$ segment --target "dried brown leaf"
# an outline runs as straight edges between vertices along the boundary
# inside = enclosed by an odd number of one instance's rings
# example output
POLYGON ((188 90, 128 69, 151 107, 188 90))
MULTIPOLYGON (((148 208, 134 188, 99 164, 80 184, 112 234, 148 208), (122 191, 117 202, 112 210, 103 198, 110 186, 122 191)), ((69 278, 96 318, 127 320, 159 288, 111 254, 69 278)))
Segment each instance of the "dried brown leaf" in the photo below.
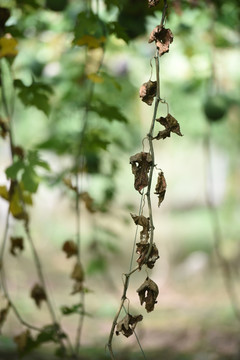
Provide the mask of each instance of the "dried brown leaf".
POLYGON ((122 320, 117 323, 116 328, 116 335, 120 335, 121 332, 124 336, 128 337, 132 335, 135 328, 138 322, 142 321, 143 317, 142 315, 132 316, 131 314, 127 314, 122 320))
POLYGON ((142 231, 140 233, 140 239, 142 243, 147 243, 147 242, 149 238, 150 222, 150 218, 148 217, 147 219, 145 216, 141 215, 139 216, 134 214, 130 214, 136 225, 139 225, 143 227, 142 231))
POLYGON ((16 155, 21 159, 23 159, 25 154, 24 151, 24 149, 20 146, 13 146, 13 149, 12 150, 14 155, 16 155))
POLYGON ((159 257, 158 250, 155 244, 152 245, 151 251, 149 255, 147 260, 146 261, 146 256, 148 252, 150 244, 148 244, 140 242, 136 244, 136 253, 139 254, 139 259, 138 257, 137 261, 139 265, 139 269, 141 269, 142 265, 146 264, 147 266, 148 267, 152 269, 153 268, 156 261, 159 257))
POLYGON ((154 309, 155 304, 157 303, 156 299, 159 293, 158 287, 156 283, 149 278, 147 277, 145 281, 137 290, 139 297, 141 305, 145 302, 145 309, 149 312, 153 311, 154 309))
POLYGON ((139 91, 139 95, 142 101, 148 104, 148 105, 152 105, 154 97, 156 96, 157 90, 157 83, 158 82, 149 80, 149 81, 145 83, 142 85, 141 86, 139 91))
POLYGON ((6 320, 9 310, 11 306, 9 302, 8 302, 7 306, 3 309, 0 312, 0 331, 3 325, 6 320))
POLYGON ((8 133, 9 129, 8 125, 1 117, 0 119, 0 136, 4 139, 5 139, 8 133))
POLYGON ((85 204, 87 210, 91 213, 95 213, 96 211, 96 209, 94 207, 94 202, 91 196, 90 196, 88 192, 84 192, 80 193, 80 199, 82 199, 82 200, 85 204))
POLYGON ((63 177, 63 182, 67 187, 75 192, 79 191, 78 190, 76 185, 75 187, 72 183, 72 181, 70 177, 65 177, 64 179, 63 177))
POLYGON ((75 265, 73 270, 71 274, 71 278, 79 282, 82 282, 84 279, 84 271, 82 266, 81 263, 77 262, 75 265))
POLYGON ((84 290, 85 292, 85 289, 83 285, 83 282, 81 281, 76 281, 73 286, 73 288, 71 294, 72 295, 83 292, 84 290))
POLYGON ((66 254, 66 257, 69 258, 73 256, 78 254, 78 250, 77 245, 73 240, 68 240, 64 242, 62 249, 66 254))
POLYGON ((17 254, 17 252, 15 251, 19 250, 19 252, 23 251, 24 249, 24 241, 23 237, 10 237, 11 246, 10 247, 10 253, 14 256, 18 255, 17 254))
POLYGON ((158 206, 159 208, 161 204, 164 199, 166 191, 167 184, 165 179, 163 171, 158 174, 158 178, 157 183, 155 189, 155 193, 153 193, 158 195, 158 206))
POLYGON ((159 2, 161 0, 148 0, 148 6, 149 8, 152 7, 156 6, 159 2))
POLYGON ((47 299, 46 294, 44 288, 40 285, 36 283, 33 287, 31 291, 31 297, 35 302, 38 308, 39 307, 40 309, 41 303, 42 301, 46 301, 47 299))
POLYGON ((13 338, 14 342, 17 344, 18 350, 19 352, 23 352, 27 347, 29 342, 33 341, 32 340, 31 334, 29 330, 27 330, 18 335, 13 338))
POLYGON ((159 131, 158 135, 155 137, 153 138, 158 140, 161 139, 165 139, 166 137, 170 137, 171 133, 171 132, 175 133, 180 136, 183 136, 180 130, 180 126, 178 122, 172 115, 169 114, 165 117, 161 117, 155 120, 165 127, 165 130, 161 131, 159 131))
POLYGON ((152 164, 152 157, 150 153, 142 152, 134 155, 130 157, 130 163, 132 166, 132 172, 135 176, 135 180, 134 185, 135 189, 141 193, 141 190, 148 185, 148 173, 152 164))
POLYGON ((166 29, 161 25, 157 25, 151 33, 148 42, 150 43, 154 41, 155 41, 160 57, 161 56, 169 51, 169 47, 173 40, 173 35, 170 29, 166 29))

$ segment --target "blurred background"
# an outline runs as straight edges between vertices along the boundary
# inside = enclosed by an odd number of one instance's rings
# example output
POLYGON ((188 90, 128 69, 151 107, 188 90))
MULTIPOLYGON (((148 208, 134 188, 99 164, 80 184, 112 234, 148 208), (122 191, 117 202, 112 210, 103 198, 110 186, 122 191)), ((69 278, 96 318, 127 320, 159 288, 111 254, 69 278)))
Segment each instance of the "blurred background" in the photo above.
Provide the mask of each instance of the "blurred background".
MULTIPOLYGON (((62 250, 63 242, 76 239, 80 218, 81 260, 85 274, 85 314, 81 342, 83 359, 108 359, 104 349, 113 320, 121 299, 123 283, 122 274, 128 271, 132 253, 136 227, 129 213, 138 213, 141 196, 134 188, 134 180, 129 161, 130 156, 142 151, 149 151, 146 138, 153 115, 153 108, 139 99, 139 88, 146 81, 155 79, 154 59, 155 45, 148 43, 149 34, 161 21, 163 0, 154 8, 148 8, 147 1, 90 0, 86 1, 56 0, 1 0, 1 22, 0 57, 9 80, 8 97, 14 92, 14 112, 11 120, 14 143, 23 149, 28 160, 31 153, 37 154, 49 166, 35 168, 33 178, 25 180, 19 171, 16 176, 23 181, 25 188, 32 196, 33 205, 29 207, 31 233, 38 252, 52 301, 58 317, 69 336, 74 339, 78 321, 77 314, 66 316, 61 311, 61 306, 71 306, 79 302, 79 294, 71 295, 74 281, 70 277, 75 262, 75 258, 68 259, 62 250), (75 192, 70 188, 76 186, 76 168, 78 170, 77 184, 81 193, 79 215, 76 210, 75 192)), ((166 196, 159 209, 157 195, 152 194, 155 239, 160 257, 154 268, 135 273, 131 278, 128 293, 130 313, 143 314, 144 320, 137 325, 136 331, 147 358, 152 359, 239 359, 240 295, 239 277, 240 265, 239 225, 240 203, 240 160, 239 156, 240 138, 240 50, 240 6, 237 0, 179 1, 169 1, 165 27, 170 28, 174 36, 169 52, 160 58, 160 96, 168 103, 169 111, 179 122, 183 137, 172 134, 170 138, 154 142, 156 167, 164 172, 167 184, 166 196), (159 296, 154 312, 146 313, 135 291, 149 275, 159 286, 159 296)), ((47 306, 44 301, 38 309, 29 294, 37 278, 30 247, 26 240, 23 251, 15 256, 10 252, 8 242, 4 256, 6 278, 11 298, 26 321, 42 327, 50 322, 47 306)), ((0 340, 0 354, 15 356, 16 345, 12 338, 23 331, 24 327, 10 311, 3 325, 0 340)), ((135 336, 125 339, 122 335, 114 338, 114 348, 120 359, 144 358, 135 336)), ((8 135, 4 136, 2 126, 0 142, 0 186, 10 186, 5 171, 12 163, 8 135)), ((11 216, 8 236, 26 236, 22 222, 11 216)), ((0 193, 0 221, 1 239, 4 234, 8 203, 0 193)), ((160 104, 158 116, 166 116, 168 110, 166 104, 160 104)), ((0 111, 2 122, 6 121, 3 102, 0 111)), ((1 308, 6 307, 6 300, 1 292, 1 308)), ((156 169, 153 180, 153 194, 158 172, 156 169)), ((41 351, 53 351, 44 345, 41 351)), ((162 129, 157 123, 155 133, 162 129)), ((146 205, 143 212, 147 215, 146 205)))

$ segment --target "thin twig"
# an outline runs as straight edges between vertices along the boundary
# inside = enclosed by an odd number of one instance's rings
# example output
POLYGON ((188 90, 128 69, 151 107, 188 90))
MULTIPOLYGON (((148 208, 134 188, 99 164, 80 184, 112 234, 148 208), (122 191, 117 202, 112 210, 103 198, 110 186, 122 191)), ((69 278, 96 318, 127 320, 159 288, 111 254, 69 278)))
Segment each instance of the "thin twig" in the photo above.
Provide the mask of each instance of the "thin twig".
POLYGON ((226 290, 230 299, 233 310, 238 321, 240 322, 240 308, 238 304, 239 303, 235 289, 232 276, 230 265, 221 252, 221 244, 223 240, 220 224, 218 212, 214 203, 213 198, 214 189, 212 169, 211 159, 210 138, 210 128, 205 139, 204 145, 206 154, 206 161, 208 168, 207 174, 209 180, 208 187, 206 193, 206 200, 210 215, 212 225, 214 241, 214 247, 222 272, 226 290))
POLYGON ((148 205, 148 209, 150 221, 150 233, 149 248, 145 260, 146 258, 146 263, 147 261, 152 249, 154 234, 154 228, 152 211, 151 200, 151 186, 152 182, 153 172, 155 165, 155 160, 153 142, 152 137, 153 139, 153 134, 155 122, 157 114, 157 112, 160 100, 160 85, 159 64, 159 55, 158 50, 156 50, 155 61, 156 69, 157 91, 154 107, 154 110, 151 124, 149 132, 147 135, 148 139, 150 152, 152 159, 152 164, 150 170, 148 184, 147 193, 146 193, 148 205))

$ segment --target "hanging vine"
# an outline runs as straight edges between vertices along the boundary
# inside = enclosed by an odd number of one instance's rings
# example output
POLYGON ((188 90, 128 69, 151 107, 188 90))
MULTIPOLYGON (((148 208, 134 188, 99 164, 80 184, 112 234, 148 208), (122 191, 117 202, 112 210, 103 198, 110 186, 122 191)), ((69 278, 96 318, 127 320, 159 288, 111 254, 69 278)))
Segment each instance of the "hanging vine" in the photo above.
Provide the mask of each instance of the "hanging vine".
MULTIPOLYGON (((150 43, 154 42, 156 47, 155 62, 155 69, 156 81, 150 80, 144 83, 140 88, 139 94, 142 101, 150 106, 154 103, 154 107, 152 119, 149 131, 143 141, 147 138, 149 148, 149 152, 142 151, 130 157, 130 162, 134 179, 134 187, 141 195, 139 210, 139 215, 131 214, 133 220, 137 227, 141 225, 140 237, 140 241, 137 243, 137 228, 135 235, 129 272, 124 274, 123 292, 118 310, 114 318, 110 332, 107 346, 112 360, 116 359, 114 354, 112 345, 114 333, 118 335, 130 336, 134 333, 136 337, 135 329, 138 322, 142 321, 143 315, 132 315, 125 307, 125 301, 128 300, 127 293, 131 276, 137 271, 141 270, 143 266, 152 269, 159 256, 157 245, 154 242, 154 222, 152 210, 151 197, 153 173, 156 167, 154 149, 154 140, 164 139, 171 136, 172 132, 182 137, 178 121, 169 113, 169 108, 168 104, 160 95, 160 58, 169 51, 169 47, 173 40, 173 35, 170 29, 165 28, 166 13, 168 6, 167 0, 164 0, 161 22, 153 30, 150 35, 148 42, 150 43), (167 115, 157 118, 158 109, 160 103, 167 104, 167 115), (154 137, 154 130, 156 122, 160 123, 165 129, 160 131, 154 137), (135 251, 138 255, 137 261, 137 266, 133 268, 133 255, 135 251), (125 310, 125 316, 119 321, 122 310, 125 310), (145 197, 147 200, 147 210, 145 210, 145 197), (144 209, 147 214, 143 215, 144 209), (145 187, 147 189, 145 194, 145 187)), ((144 305, 147 312, 153 311, 156 303, 159 292, 158 285, 148 276, 137 290, 141 306, 144 305)), ((164 174, 161 170, 158 175, 157 183, 155 187, 155 193, 158 197, 158 205, 159 207, 164 199, 167 185, 164 174)), ((159 2, 159 0, 148 0, 149 7, 155 7, 159 2)), ((140 348, 145 359, 145 355, 137 338, 140 348)))

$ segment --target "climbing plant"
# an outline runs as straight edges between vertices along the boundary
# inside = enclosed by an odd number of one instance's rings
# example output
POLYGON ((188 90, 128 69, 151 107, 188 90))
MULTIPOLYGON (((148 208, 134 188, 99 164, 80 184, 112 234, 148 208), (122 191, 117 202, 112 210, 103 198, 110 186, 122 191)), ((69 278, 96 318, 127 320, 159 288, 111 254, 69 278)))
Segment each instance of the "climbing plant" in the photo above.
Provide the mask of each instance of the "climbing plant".
MULTIPOLYGON (((137 323, 143 320, 143 315, 133 315, 130 313, 129 306, 125 306, 126 301, 129 301, 127 294, 131 276, 137 271, 141 271, 143 267, 151 269, 155 266, 155 262, 159 259, 159 251, 154 239, 154 232, 155 228, 152 210, 152 180, 154 170, 158 168, 155 158, 154 149, 154 141, 170 137, 172 132, 182 137, 179 123, 169 112, 169 105, 160 95, 160 59, 164 54, 169 52, 169 47, 173 40, 173 35, 170 29, 165 27, 166 18, 166 14, 168 6, 167 0, 165 0, 160 24, 155 27, 151 33, 148 42, 155 43, 156 53, 154 57, 156 81, 149 80, 140 87, 139 93, 141 100, 150 106, 154 103, 154 108, 149 130, 142 143, 147 140, 149 151, 142 151, 130 157, 130 162, 134 179, 134 188, 140 193, 140 204, 138 214, 131 214, 132 219, 137 227, 141 227, 139 243, 137 240, 137 230, 133 243, 132 255, 128 272, 124 274, 124 280, 123 291, 119 308, 114 318, 111 329, 107 345, 112 359, 116 359, 113 350, 112 344, 114 333, 117 335, 123 334, 126 338, 134 334, 137 337, 135 330, 137 323), (164 103, 167 107, 167 115, 158 117, 159 103, 164 103), (154 135, 154 131, 156 122, 160 123, 165 128, 154 135), (137 266, 133 268, 133 254, 135 250, 138 255, 137 261, 137 266), (122 310, 125 312, 123 319, 119 320, 122 310), (147 211, 145 208, 145 203, 147 203, 147 211), (145 187, 147 189, 145 194, 145 187)), ((154 311, 159 292, 158 286, 148 275, 146 278, 136 291, 137 291, 141 305, 145 304, 145 308, 147 312, 154 311)), ((159 170, 155 192, 158 197, 158 205, 159 207, 164 199, 167 185, 163 171, 159 170)), ((160 2, 157 0, 153 1, 149 0, 148 4, 151 8, 155 6, 160 2)), ((138 342, 145 358, 141 345, 138 340, 138 342)))

